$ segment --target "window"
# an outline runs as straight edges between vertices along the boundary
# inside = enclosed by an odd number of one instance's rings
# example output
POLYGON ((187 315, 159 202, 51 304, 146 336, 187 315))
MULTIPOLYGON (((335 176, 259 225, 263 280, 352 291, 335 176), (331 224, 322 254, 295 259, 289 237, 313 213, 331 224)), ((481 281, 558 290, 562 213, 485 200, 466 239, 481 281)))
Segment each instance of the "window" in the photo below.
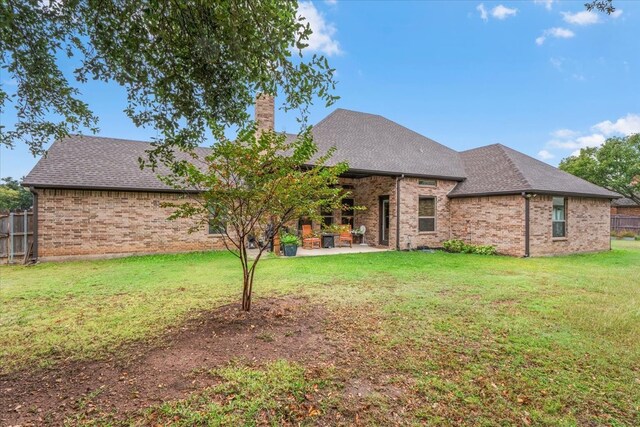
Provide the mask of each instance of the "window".
POLYGON ((226 223, 219 218, 216 221, 214 218, 214 208, 209 208, 210 213, 209 218, 208 230, 208 234, 224 234, 226 231, 226 223))
POLYGON ((322 222, 324 227, 328 227, 332 225, 334 220, 333 215, 333 209, 330 207, 322 207, 321 210, 322 222))
POLYGON ((419 180, 418 181, 418 185, 421 186, 428 186, 433 187, 437 186, 437 180, 433 179, 421 179, 419 180))
POLYGON ((554 238, 566 236, 566 198, 562 197, 553 197, 552 230, 552 235, 554 238))
POLYGON ((346 198, 342 200, 342 207, 343 205, 341 216, 341 225, 349 225, 353 230, 354 224, 354 205, 355 207, 354 199, 350 198, 346 198))
POLYGON ((432 197, 419 197, 419 213, 418 211, 419 231, 421 232, 431 232, 435 231, 436 202, 436 199, 432 197))

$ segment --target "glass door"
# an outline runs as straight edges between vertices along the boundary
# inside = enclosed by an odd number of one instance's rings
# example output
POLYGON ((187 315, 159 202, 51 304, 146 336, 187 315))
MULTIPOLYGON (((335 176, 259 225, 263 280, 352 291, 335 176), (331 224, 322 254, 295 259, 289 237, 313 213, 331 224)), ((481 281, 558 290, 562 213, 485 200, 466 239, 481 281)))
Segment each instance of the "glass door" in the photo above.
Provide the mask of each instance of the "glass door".
POLYGON ((387 246, 389 245, 389 227, 390 223, 389 206, 389 196, 380 196, 379 203, 379 244, 387 246))

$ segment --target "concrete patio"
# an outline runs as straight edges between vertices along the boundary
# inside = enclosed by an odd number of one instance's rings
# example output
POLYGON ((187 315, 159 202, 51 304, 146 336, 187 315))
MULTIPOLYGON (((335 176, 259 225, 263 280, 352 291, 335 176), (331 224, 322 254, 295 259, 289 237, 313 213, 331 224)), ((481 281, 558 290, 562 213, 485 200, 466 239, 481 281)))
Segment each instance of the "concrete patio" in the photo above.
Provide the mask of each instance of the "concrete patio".
POLYGON ((380 247, 365 245, 353 245, 353 247, 336 247, 332 248, 310 249, 304 249, 301 247, 298 248, 296 256, 320 256, 329 255, 348 254, 363 253, 382 252, 390 250, 385 247, 380 247))

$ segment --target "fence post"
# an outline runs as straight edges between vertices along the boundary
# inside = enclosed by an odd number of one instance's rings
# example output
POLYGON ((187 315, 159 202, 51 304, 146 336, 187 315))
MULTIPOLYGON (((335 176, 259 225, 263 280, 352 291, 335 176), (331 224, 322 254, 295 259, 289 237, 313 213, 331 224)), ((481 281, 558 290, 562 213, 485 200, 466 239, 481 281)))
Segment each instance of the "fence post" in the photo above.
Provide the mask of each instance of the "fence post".
POLYGON ((24 231, 23 240, 23 251, 25 254, 25 260, 28 254, 28 211, 24 209, 23 216, 24 214, 23 227, 23 233, 24 231))
POLYGON ((14 245, 14 214, 12 211, 9 216, 9 238, 8 259, 8 263, 12 263, 13 261, 14 245))

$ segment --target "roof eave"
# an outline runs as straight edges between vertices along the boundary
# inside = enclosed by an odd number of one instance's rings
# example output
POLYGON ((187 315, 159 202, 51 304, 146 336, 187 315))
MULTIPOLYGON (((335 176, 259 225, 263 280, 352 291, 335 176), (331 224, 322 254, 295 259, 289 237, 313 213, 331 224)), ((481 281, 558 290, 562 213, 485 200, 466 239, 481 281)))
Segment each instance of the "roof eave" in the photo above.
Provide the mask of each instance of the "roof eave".
POLYGON ((130 187, 100 186, 65 185, 40 184, 32 183, 24 183, 23 181, 22 186, 37 189, 59 189, 74 190, 97 191, 111 191, 134 192, 170 193, 184 193, 195 194, 200 193, 203 191, 195 190, 185 190, 166 188, 168 189, 152 188, 130 187))
POLYGON ((556 196, 584 197, 591 198, 616 199, 623 197, 619 195, 608 195, 592 193, 567 192, 561 191, 538 190, 532 189, 524 189, 522 190, 514 190, 495 192, 462 193, 458 194, 449 194, 448 197, 451 198, 479 197, 507 195, 520 195, 524 193, 529 194, 555 195, 556 196))
MULTIPOLYGON (((422 174, 409 172, 395 171, 386 171, 366 169, 356 168, 349 168, 345 174, 350 174, 375 175, 396 177, 399 176, 419 178, 428 178, 461 182, 468 178, 461 176, 452 176, 433 174, 422 174)), ((306 164, 305 167, 313 167, 313 164, 306 164)), ((331 164, 326 166, 331 167, 331 164)))

